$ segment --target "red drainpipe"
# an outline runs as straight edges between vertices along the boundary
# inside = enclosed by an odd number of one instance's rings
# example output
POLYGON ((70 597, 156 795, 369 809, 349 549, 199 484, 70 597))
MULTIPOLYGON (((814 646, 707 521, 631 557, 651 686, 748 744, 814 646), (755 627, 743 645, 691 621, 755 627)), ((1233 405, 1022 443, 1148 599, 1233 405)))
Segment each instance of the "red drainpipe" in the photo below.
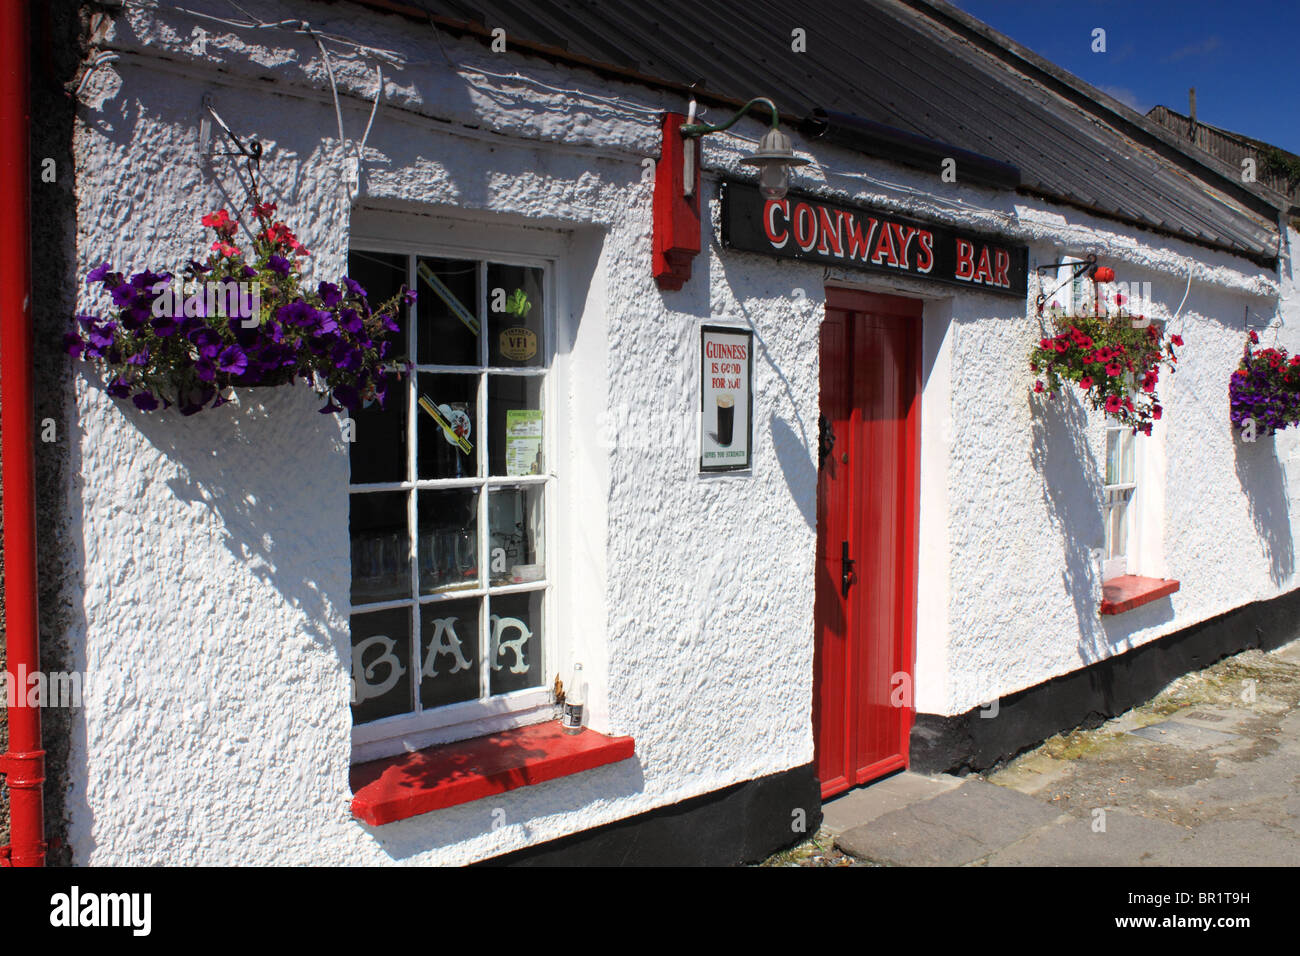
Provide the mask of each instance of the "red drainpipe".
POLYGON ((26 686, 15 686, 14 676, 39 673, 35 515, 35 434, 33 372, 33 333, 30 306, 31 291, 28 30, 28 2, 0 2, 0 206, 6 219, 0 231, 0 427, 2 435, 4 562, 6 665, 15 703, 8 710, 9 750, 0 759, 0 766, 9 792, 11 845, 0 850, 0 865, 44 866, 45 857, 43 806, 44 760, 39 707, 27 707, 26 686))

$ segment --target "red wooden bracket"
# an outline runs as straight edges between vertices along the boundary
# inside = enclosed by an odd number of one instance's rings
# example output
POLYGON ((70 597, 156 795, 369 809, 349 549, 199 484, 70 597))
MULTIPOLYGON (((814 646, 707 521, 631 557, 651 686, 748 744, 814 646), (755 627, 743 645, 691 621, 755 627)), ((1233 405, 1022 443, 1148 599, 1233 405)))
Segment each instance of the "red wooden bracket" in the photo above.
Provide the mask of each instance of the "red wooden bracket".
POLYGON ((653 274, 660 288, 667 290, 679 290, 690 277, 692 260, 701 251, 700 199, 700 141, 697 137, 689 144, 692 157, 694 191, 689 197, 685 193, 685 168, 683 158, 688 143, 679 128, 687 121, 683 114, 665 113, 662 125, 663 141, 661 156, 656 167, 653 201, 653 236, 652 259, 653 274))

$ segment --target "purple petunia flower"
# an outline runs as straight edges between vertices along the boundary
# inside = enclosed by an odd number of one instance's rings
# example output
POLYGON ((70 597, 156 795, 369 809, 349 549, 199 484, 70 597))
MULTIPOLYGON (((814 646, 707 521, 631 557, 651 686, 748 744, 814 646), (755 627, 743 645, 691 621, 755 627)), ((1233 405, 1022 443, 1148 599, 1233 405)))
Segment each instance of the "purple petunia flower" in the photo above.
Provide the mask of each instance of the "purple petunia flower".
POLYGON ((156 318, 152 321, 151 326, 154 332, 158 337, 163 338, 169 337, 177 333, 180 329, 180 325, 175 318, 168 316, 161 316, 156 318))
POLYGON ((148 363, 150 356, 150 350, 146 347, 126 359, 126 364, 130 364, 139 366, 143 366, 148 363))
POLYGON ((135 331, 141 328, 149 321, 151 314, 150 310, 136 305, 123 310, 121 314, 121 326, 128 331, 135 331))
POLYGON ((355 334, 362 332, 364 328, 364 323, 362 318, 355 309, 349 308, 344 308, 338 315, 338 321, 340 326, 348 333, 355 334))
POLYGON ((142 411, 151 411, 156 409, 160 406, 158 401, 151 392, 143 391, 133 396, 132 400, 136 407, 142 411))
POLYGON ((151 290, 158 285, 164 285, 172 280, 173 276, 169 273, 156 273, 146 270, 132 276, 129 284, 135 289, 140 291, 151 290))
POLYGON ((343 277, 342 282, 343 286, 347 289, 348 293, 356 297, 365 298, 367 294, 366 290, 358 283, 349 277, 343 277))
POLYGON ((305 328, 314 327, 320 322, 320 313, 300 298, 293 302, 280 307, 276 313, 276 317, 287 324, 305 328))
MULTIPOLYGON (((257 277, 258 273, 256 269, 249 265, 244 265, 242 269, 242 274, 247 278, 257 277)), ((217 407, 218 402, 214 402, 213 407, 217 407)), ((227 399, 222 399, 222 403, 229 400, 227 399)))
POLYGON ((416 290, 412 289, 405 289, 402 294, 403 301, 408 305, 412 305, 416 302, 417 296, 416 290))
POLYGON ((86 344, 76 332, 69 332, 64 334, 63 338, 64 348, 68 355, 75 359, 80 357, 86 348, 86 344))
POLYGON ((400 327, 388 314, 381 314, 378 318, 384 328, 391 332, 396 333, 400 331, 400 327))
POLYGON ((212 359, 201 357, 195 364, 195 372, 198 378, 203 381, 208 382, 212 381, 215 377, 216 368, 212 359))
POLYGON ((112 333, 117 327, 116 322, 105 322, 103 323, 93 323, 89 326, 87 338, 90 344, 98 349, 110 348, 114 340, 112 333))
POLYGON ((119 376, 113 379, 106 388, 107 393, 116 398, 125 398, 129 396, 131 392, 131 387, 129 383, 119 376))
POLYGON ((267 267, 278 274, 283 277, 287 277, 291 270, 291 264, 286 258, 273 254, 268 258, 267 267))
POLYGON ((327 308, 332 308, 342 300, 342 295, 338 287, 332 283, 321 281, 318 286, 318 293, 323 305, 327 308))
POLYGON ((87 276, 87 284, 104 281, 111 271, 111 263, 105 262, 99 266, 91 270, 87 276))
POLYGON ((220 351, 223 342, 219 334, 209 327, 203 326, 189 333, 188 340, 195 346, 201 357, 210 359, 215 358, 220 351))
POLYGON ((361 404, 360 396, 356 388, 346 384, 341 384, 333 387, 332 394, 334 400, 338 402, 350 410, 356 410, 361 404))
POLYGON ((122 284, 112 289, 111 294, 112 302, 119 308, 124 308, 133 305, 139 294, 140 290, 133 286, 128 284, 122 284))
POLYGON ((237 346, 230 346, 222 351, 217 361, 217 367, 219 371, 233 375, 238 375, 246 370, 248 363, 247 356, 243 350, 237 346))

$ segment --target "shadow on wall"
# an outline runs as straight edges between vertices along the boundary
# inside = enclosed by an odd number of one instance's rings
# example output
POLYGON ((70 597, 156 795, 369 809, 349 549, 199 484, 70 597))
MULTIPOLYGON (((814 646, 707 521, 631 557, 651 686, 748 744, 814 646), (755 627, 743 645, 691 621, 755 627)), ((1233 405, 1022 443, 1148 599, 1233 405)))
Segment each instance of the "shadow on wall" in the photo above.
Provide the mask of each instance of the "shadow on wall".
POLYGON ((1072 601, 1078 624, 1080 657, 1086 664, 1109 655, 1100 653, 1099 643, 1106 639, 1097 614, 1100 586, 1099 573, 1092 551, 1104 541, 1101 505, 1103 481, 1086 437, 1087 419, 1084 409, 1071 394, 1053 399, 1031 398, 1038 406, 1031 415, 1032 427, 1031 460, 1042 479, 1043 495, 1052 521, 1059 529, 1064 550, 1063 586, 1072 601))
POLYGON ((1273 436, 1263 437, 1254 442, 1245 442, 1234 436, 1234 464, 1240 486, 1247 499, 1250 514, 1264 553, 1268 557, 1270 580, 1279 587, 1292 577, 1295 569, 1294 543, 1292 538, 1287 489, 1282 467, 1277 457, 1273 436))
MULTIPOLYGON (((184 420, 171 412, 147 415, 124 409, 131 424, 168 461, 182 464, 181 472, 165 481, 176 500, 205 507, 213 514, 223 544, 246 572, 270 585, 288 605, 298 610, 300 627, 344 660, 338 634, 329 623, 347 610, 339 595, 327 596, 313 578, 320 561, 346 566, 347 555, 303 553, 303 539, 317 543, 312 530, 298 525, 315 514, 320 521, 347 520, 346 485, 341 485, 336 501, 317 501, 318 507, 303 507, 302 492, 321 492, 306 474, 296 481, 277 467, 268 467, 267 457, 280 454, 283 460, 312 461, 312 455, 292 456, 285 449, 306 452, 301 434, 304 423, 315 424, 307 415, 320 401, 304 384, 289 387, 240 389, 241 407, 228 405, 184 420), (296 440, 288 431, 300 433, 296 440)), ((308 441, 318 453, 338 426, 320 415, 322 433, 308 441)))

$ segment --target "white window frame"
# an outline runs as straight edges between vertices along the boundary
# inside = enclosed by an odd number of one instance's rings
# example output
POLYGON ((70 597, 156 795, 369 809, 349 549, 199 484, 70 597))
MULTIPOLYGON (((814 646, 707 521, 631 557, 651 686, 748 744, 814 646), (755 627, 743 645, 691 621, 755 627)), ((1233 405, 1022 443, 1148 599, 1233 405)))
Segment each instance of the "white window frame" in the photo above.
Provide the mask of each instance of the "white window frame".
POLYGON ((1139 524, 1138 517, 1141 481, 1140 455, 1141 447, 1131 428, 1107 418, 1103 464, 1103 491, 1102 500, 1105 541, 1103 554, 1102 579, 1107 580, 1124 575, 1137 573, 1139 548, 1138 535, 1139 524), (1121 447, 1119 475, 1110 475, 1111 446, 1112 438, 1128 446, 1129 476, 1123 474, 1124 453, 1121 447), (1113 536, 1112 515, 1115 507, 1123 507, 1122 525, 1124 533, 1124 548, 1117 551, 1113 536), (1109 482, 1110 477, 1115 477, 1117 481, 1109 482))
MULTIPOLYGON (((560 671, 564 656, 558 637, 557 608, 564 567, 555 550, 561 537, 555 525, 560 483, 557 437, 562 389, 556 362, 557 317, 566 314, 560 270, 565 240, 556 233, 378 212, 360 216, 362 227, 353 229, 347 250, 408 256, 408 287, 429 293, 414 271, 417 256, 478 261, 480 267, 479 308, 485 322, 480 344, 475 434, 486 437, 488 374, 511 374, 541 377, 544 476, 488 476, 486 440, 476 442, 481 474, 469 479, 424 479, 348 486, 348 493, 396 491, 408 493, 408 530, 412 552, 412 598, 361 605, 355 612, 412 607, 411 664, 404 679, 416 680, 421 666, 419 609, 428 604, 516 593, 544 592, 540 648, 544 669, 541 687, 421 710, 417 680, 413 711, 352 726, 353 763, 553 719, 549 673, 560 671), (420 596, 418 586, 418 528, 415 524, 415 496, 421 490, 479 489, 478 530, 487 529, 490 489, 537 484, 544 487, 542 552, 546 570, 544 581, 491 587, 484 572, 481 587, 420 596), (544 276, 543 371, 487 365, 487 264, 542 268, 544 276), (456 232, 457 243, 427 241, 421 237, 456 232)), ((416 475, 419 375, 427 373, 465 373, 467 366, 417 365, 396 391, 407 403, 407 476, 416 475)), ((485 607, 479 614, 480 692, 490 688, 489 622, 485 607)), ((487 569, 490 534, 478 533, 479 568, 487 569)), ((415 311, 407 329, 408 357, 417 358, 415 311)))

